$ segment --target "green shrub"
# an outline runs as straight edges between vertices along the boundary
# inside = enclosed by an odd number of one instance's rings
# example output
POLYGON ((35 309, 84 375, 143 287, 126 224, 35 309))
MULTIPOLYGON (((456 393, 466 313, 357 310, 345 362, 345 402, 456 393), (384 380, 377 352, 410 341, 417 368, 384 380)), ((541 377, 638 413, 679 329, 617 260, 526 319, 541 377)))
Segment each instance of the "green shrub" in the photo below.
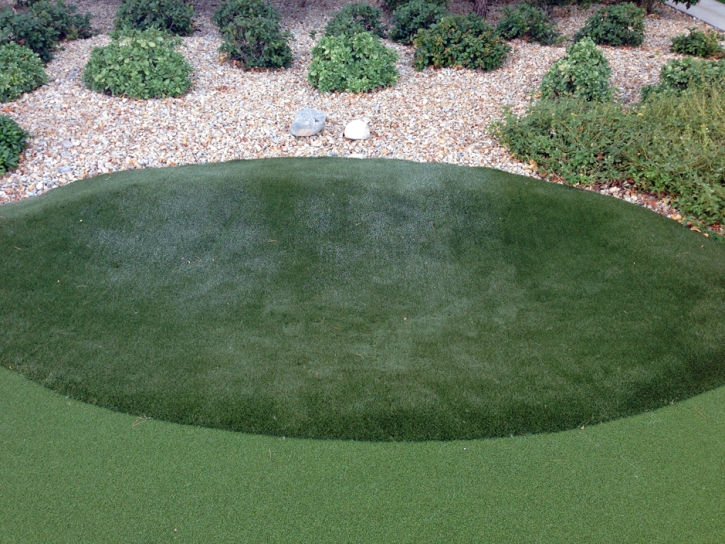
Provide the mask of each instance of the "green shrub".
POLYGON ((364 92, 393 85, 397 82, 398 74, 395 64, 398 59, 397 53, 383 45, 378 37, 370 33, 365 32, 347 36, 324 36, 313 49, 308 79, 311 85, 324 92, 336 91, 347 92, 364 92))
POLYGON ((290 32, 281 30, 279 22, 280 17, 275 7, 262 0, 228 0, 221 4, 213 18, 224 40, 219 50, 244 69, 259 68, 275 68, 290 67, 293 57, 289 42, 293 38, 290 32))
POLYGON ((505 60, 510 48, 491 26, 475 14, 469 14, 465 16, 455 15, 443 17, 440 22, 429 29, 420 31, 413 40, 415 51, 413 63, 416 69, 421 70, 427 66, 441 67, 456 66, 473 69, 492 70, 501 66, 505 60))
POLYGON ((660 84, 642 87, 642 100, 647 100, 651 96, 657 94, 665 94, 678 95, 691 88, 716 85, 725 85, 725 61, 713 61, 701 60, 690 57, 682 59, 673 59, 662 67, 660 73, 660 84))
POLYGON ((629 2, 620 4, 607 6, 600 9, 587 20, 584 27, 574 36, 574 40, 578 41, 586 37, 591 38, 596 44, 603 45, 620 46, 624 45, 639 46, 645 39, 644 22, 645 10, 629 2))
POLYGON ((426 29, 439 22, 446 13, 445 7, 431 2, 427 0, 413 0, 398 8, 393 14, 392 19, 392 29, 390 33, 390 38, 394 41, 406 44, 412 43, 412 39, 419 30, 426 29))
POLYGON ((574 97, 589 101, 606 101, 612 99, 612 91, 609 84, 611 69, 607 60, 591 39, 586 38, 568 47, 566 56, 556 61, 544 76, 540 87, 542 99, 556 99, 564 97, 574 97))
MULTIPOLYGON (((399 8, 405 5, 412 0, 383 0, 384 7, 388 12, 393 13, 399 8)), ((448 0, 428 0, 428 2, 441 6, 445 8, 448 4, 448 0)))
POLYGON ((88 38, 93 34, 89 23, 91 15, 87 14, 82 16, 76 13, 77 9, 74 5, 67 5, 61 0, 56 0, 55 3, 43 0, 32 3, 26 11, 21 11, 16 13, 9 9, 0 12, 0 43, 14 42, 28 47, 34 52, 45 62, 51 60, 59 41, 66 39, 88 38))
POLYGON ((574 99, 538 102, 521 118, 507 112, 505 119, 491 127, 492 133, 520 160, 535 163, 539 173, 561 179, 572 184, 610 183, 616 181, 632 181, 637 188, 667 195, 684 216, 704 223, 725 222, 725 133, 725 95, 720 84, 690 89, 677 96, 670 94, 657 95, 629 110, 614 102, 590 102, 574 99))
POLYGON ((184 36, 190 36, 193 32, 192 22, 194 15, 194 9, 192 5, 180 0, 123 0, 117 11, 114 26, 116 30, 128 29, 143 30, 154 28, 165 30, 173 34, 184 36))
POLYGON ((126 95, 138 99, 158 98, 183 95, 192 84, 189 78, 192 68, 180 53, 175 51, 175 47, 181 44, 181 39, 154 29, 142 31, 127 31, 123 33, 116 32, 112 33, 112 41, 107 47, 94 47, 82 76, 83 83, 92 90, 113 95, 126 95))
POLYGON ((546 45, 550 45, 556 42, 559 37, 556 25, 544 10, 531 4, 524 2, 512 8, 505 6, 501 12, 502 16, 497 27, 498 33, 507 40, 518 38, 522 38, 528 41, 534 41, 546 45))
POLYGON ((53 2, 46 0, 39 0, 34 2, 30 5, 29 12, 40 19, 52 21, 52 25, 57 32, 59 41, 68 40, 85 39, 89 38, 93 35, 93 31, 90 25, 91 14, 87 12, 84 16, 77 13, 77 6, 70 4, 65 4, 64 0, 56 0, 53 2))
POLYGON ((683 54, 706 58, 707 57, 722 57, 724 52, 722 47, 719 42, 723 37, 717 33, 712 31, 704 32, 700 31, 694 27, 689 30, 689 35, 682 35, 672 38, 671 51, 678 53, 683 54))
POLYGON ((28 133, 18 126, 16 122, 7 116, 0 115, 0 175, 4 175, 9 170, 15 169, 18 165, 20 155, 25 148, 27 139, 30 137, 28 133))
POLYGON ((351 36, 357 33, 366 32, 374 34, 380 37, 385 37, 385 30, 381 22, 381 18, 382 12, 365 2, 347 4, 329 21, 325 29, 325 36, 351 36))
POLYGON ((17 98, 24 93, 33 90, 47 82, 47 76, 44 70, 42 60, 29 48, 13 43, 0 46, 0 102, 6 102, 17 98))

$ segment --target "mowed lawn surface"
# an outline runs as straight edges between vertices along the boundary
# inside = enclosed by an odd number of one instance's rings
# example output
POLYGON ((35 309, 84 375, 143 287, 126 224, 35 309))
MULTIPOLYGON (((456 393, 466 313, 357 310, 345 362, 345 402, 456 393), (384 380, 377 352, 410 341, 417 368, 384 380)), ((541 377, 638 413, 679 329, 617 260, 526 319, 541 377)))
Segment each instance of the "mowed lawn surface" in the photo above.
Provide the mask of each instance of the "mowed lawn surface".
POLYGON ((725 535, 725 459, 725 387, 664 408, 597 426, 558 433, 484 440, 404 443, 285 439, 170 424, 116 413, 65 398, 4 369, 0 371, 0 542, 9 544, 47 542, 226 542, 315 543, 540 542, 719 544, 725 535))
POLYGON ((487 169, 388 161, 329 159, 275 159, 123 173, 77 182, 44 197, 3 207, 0 222, 0 355, 3 365, 66 395, 121 411, 181 423, 282 436, 376 440, 465 439, 571 429, 663 406, 725 384, 725 247, 646 210, 610 198, 487 169))

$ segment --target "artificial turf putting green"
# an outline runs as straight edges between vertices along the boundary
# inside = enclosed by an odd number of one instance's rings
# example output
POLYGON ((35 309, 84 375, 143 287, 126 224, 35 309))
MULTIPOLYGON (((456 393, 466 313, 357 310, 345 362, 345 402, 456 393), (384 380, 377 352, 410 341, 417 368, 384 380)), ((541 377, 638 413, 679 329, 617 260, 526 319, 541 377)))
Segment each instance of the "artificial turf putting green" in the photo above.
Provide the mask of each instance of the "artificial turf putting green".
POLYGON ((471 438, 559 430, 594 423, 661 406, 725 383, 725 247, 641 208, 593 194, 491 170, 406 162, 329 159, 276 159, 123 173, 76 183, 38 199, 3 207, 0 222, 0 355, 3 364, 57 391, 114 409, 176 422, 287 436, 409 440, 471 438))

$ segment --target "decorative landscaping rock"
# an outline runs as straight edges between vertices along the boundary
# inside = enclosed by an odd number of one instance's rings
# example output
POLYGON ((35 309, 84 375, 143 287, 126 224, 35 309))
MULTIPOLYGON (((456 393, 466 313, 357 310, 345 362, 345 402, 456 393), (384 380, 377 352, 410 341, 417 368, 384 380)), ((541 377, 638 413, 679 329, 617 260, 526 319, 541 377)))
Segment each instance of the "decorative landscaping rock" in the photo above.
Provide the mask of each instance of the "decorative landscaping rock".
POLYGON ((344 137, 348 139, 359 140, 366 139, 370 137, 370 131, 366 121, 364 120, 352 120, 346 127, 344 131, 344 137))
POLYGON ((322 111, 310 108, 304 108, 297 113, 295 118, 291 125, 290 130, 291 134, 296 137, 305 136, 311 136, 320 132, 324 127, 326 118, 326 114, 322 111))

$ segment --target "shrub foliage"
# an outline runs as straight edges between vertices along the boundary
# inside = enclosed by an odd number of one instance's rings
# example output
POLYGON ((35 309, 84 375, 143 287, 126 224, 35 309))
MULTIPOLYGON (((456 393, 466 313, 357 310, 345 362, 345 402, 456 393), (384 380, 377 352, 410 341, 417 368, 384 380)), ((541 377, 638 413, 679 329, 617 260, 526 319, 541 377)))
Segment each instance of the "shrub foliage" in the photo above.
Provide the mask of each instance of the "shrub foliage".
POLYGON ((501 36, 481 18, 474 14, 464 16, 454 15, 443 17, 440 22, 429 29, 420 31, 413 40, 415 51, 413 64, 418 71, 428 66, 440 67, 455 66, 474 69, 492 70, 502 65, 510 49, 501 36))
POLYGON ((313 49, 308 79, 311 85, 324 92, 336 91, 347 92, 364 92, 393 85, 397 82, 398 74, 395 64, 398 59, 397 52, 384 46, 378 37, 370 33, 365 32, 347 36, 323 36, 313 49))
POLYGON ((392 28, 390 34, 390 38, 394 41, 406 44, 411 44, 414 37, 419 30, 429 28, 440 21, 446 15, 446 10, 444 6, 425 0, 411 0, 397 9, 393 14, 392 19, 392 28))
POLYGON ((0 102, 6 102, 16 99, 24 93, 33 90, 47 82, 47 78, 41 58, 29 48, 13 43, 0 46, 0 102))
POLYGON ((275 7, 263 0, 227 0, 220 5, 213 18, 224 40, 220 50, 243 69, 264 68, 277 68, 290 67, 293 57, 289 42, 293 38, 290 32, 282 30, 279 23, 280 17, 275 7))
POLYGON ((582 29, 574 36, 574 40, 578 41, 586 37, 591 38, 596 44, 603 45, 620 46, 624 45, 637 46, 643 42, 645 37, 644 22, 645 10, 629 2, 607 6, 600 9, 589 18, 582 29))
POLYGON ((724 52, 722 47, 719 42, 723 38, 718 33, 710 31, 705 32, 699 31, 695 26, 689 30, 687 35, 682 35, 672 38, 671 51, 682 54, 706 58, 709 57, 716 57, 721 58, 724 52))
POLYGON ((18 165, 20 155, 25 148, 29 134, 25 131, 12 119, 4 115, 0 115, 0 175, 4 175, 9 170, 15 169, 18 165))
MULTIPOLYGON (((388 12, 393 13, 399 8, 407 4, 413 0, 383 0, 384 7, 388 12)), ((448 4, 448 0, 427 0, 431 3, 441 6, 445 8, 448 4)))
POLYGON ((83 15, 78 14, 76 6, 65 4, 63 0, 57 0, 53 2, 46 0, 41 0, 30 3, 27 10, 15 12, 9 9, 0 12, 0 43, 14 42, 28 47, 34 52, 45 62, 51 60, 59 42, 66 39, 70 40, 89 37, 93 34, 90 25, 90 13, 83 15))
POLYGON ((507 6, 503 8, 501 12, 502 16, 497 26, 497 30, 501 36, 508 40, 518 38, 522 38, 528 41, 534 41, 546 45, 550 45, 556 42, 559 36, 555 23, 544 10, 525 1, 512 8, 507 6))
POLYGON ((524 116, 518 117, 509 113, 504 120, 491 128, 493 133, 519 160, 534 161, 540 173, 560 178, 571 184, 622 181, 632 182, 640 189, 668 195, 686 218, 706 223, 725 222, 725 155, 721 150, 725 148, 725 95, 720 85, 691 88, 678 96, 671 94, 659 94, 629 110, 614 102, 589 102, 570 98, 557 101, 538 101, 524 116))
POLYGON ((192 22, 194 15, 194 7, 182 0, 123 0, 117 11, 114 26, 116 30, 128 29, 137 30, 146 30, 152 28, 168 31, 170 33, 183 36, 190 36, 193 32, 192 22))
POLYGON ((645 86, 642 90, 642 96, 644 100, 655 94, 665 94, 678 95, 689 89, 713 86, 725 86, 725 61, 712 61, 696 59, 691 57, 687 57, 683 59, 673 59, 662 67, 660 73, 660 83, 653 86, 645 86))
POLYGON ((325 36, 351 36, 357 33, 366 32, 374 34, 382 38, 386 35, 385 29, 381 21, 382 12, 378 9, 365 2, 360 2, 346 5, 329 21, 325 29, 325 36))
POLYGON ((193 69, 180 53, 174 50, 182 42, 179 38, 154 29, 141 31, 126 31, 122 33, 116 32, 112 34, 112 41, 107 47, 93 47, 90 59, 85 68, 82 77, 83 83, 92 90, 113 95, 125 95, 135 98, 143 99, 179 96, 185 93, 191 85, 189 76, 193 69))
POLYGON ((542 99, 556 99, 564 97, 574 97, 589 101, 606 101, 612 99, 612 91, 609 84, 611 69, 607 60, 591 39, 586 38, 568 47, 566 56, 556 61, 544 76, 540 87, 542 99))

